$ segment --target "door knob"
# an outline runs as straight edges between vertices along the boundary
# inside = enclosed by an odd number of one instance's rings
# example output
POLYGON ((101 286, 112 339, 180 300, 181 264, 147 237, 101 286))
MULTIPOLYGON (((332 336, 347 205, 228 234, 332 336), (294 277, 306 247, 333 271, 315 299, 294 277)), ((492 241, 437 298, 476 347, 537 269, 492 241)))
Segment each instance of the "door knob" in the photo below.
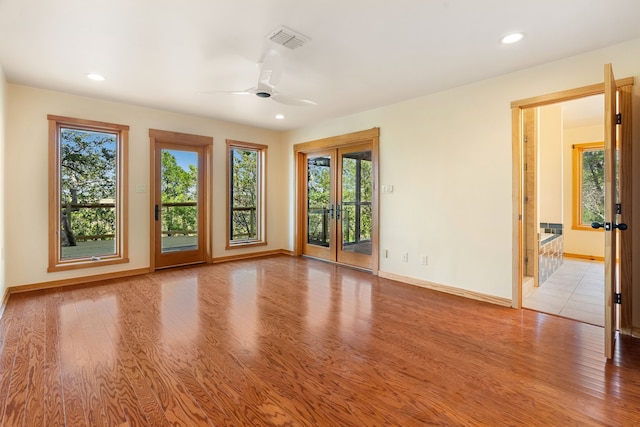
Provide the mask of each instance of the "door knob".
POLYGON ((627 224, 624 223, 616 224, 614 222, 613 227, 616 228, 617 228, 622 231, 627 230, 628 227, 627 224))

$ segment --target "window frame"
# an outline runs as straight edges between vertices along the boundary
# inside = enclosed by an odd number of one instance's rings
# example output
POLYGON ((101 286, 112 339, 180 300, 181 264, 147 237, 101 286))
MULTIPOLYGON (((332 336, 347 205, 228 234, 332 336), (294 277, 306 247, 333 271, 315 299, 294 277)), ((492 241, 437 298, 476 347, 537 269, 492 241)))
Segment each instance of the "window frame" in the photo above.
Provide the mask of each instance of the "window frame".
POLYGON ((588 143, 581 143, 572 145, 572 174, 573 178, 572 205, 572 229, 577 230, 603 232, 604 228, 595 229, 591 227, 591 224, 586 224, 582 223, 582 186, 583 176, 582 172, 583 164, 583 153, 591 151, 605 151, 604 142, 590 142, 588 143))
POLYGON ((48 115, 49 129, 49 223, 49 253, 48 272, 63 271, 117 264, 128 263, 128 221, 127 217, 128 193, 127 183, 128 153, 128 136, 129 126, 97 121, 52 115, 48 115), (61 145, 60 137, 62 128, 116 134, 116 199, 115 204, 116 220, 115 253, 98 257, 62 258, 60 239, 61 205, 60 183, 61 177, 61 163, 60 153, 61 145))
POLYGON ((267 245, 266 220, 266 181, 267 145, 231 140, 226 140, 226 243, 226 250, 230 249, 243 248, 255 246, 267 245), (256 210, 258 231, 256 239, 247 239, 240 241, 232 241, 232 235, 231 231, 232 221, 232 181, 231 177, 232 171, 231 163, 232 159, 232 152, 237 149, 242 150, 257 151, 257 157, 258 181, 257 185, 258 193, 256 210))

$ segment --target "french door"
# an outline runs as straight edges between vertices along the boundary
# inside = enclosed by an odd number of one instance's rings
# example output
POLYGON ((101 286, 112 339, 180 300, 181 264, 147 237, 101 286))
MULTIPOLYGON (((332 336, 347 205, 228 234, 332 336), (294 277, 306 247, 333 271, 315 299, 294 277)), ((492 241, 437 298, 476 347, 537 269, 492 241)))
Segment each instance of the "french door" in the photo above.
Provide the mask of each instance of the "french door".
POLYGON ((304 186, 304 238, 302 246, 302 254, 313 257, 372 270, 374 223, 374 168, 371 144, 361 144, 344 147, 305 153, 303 166, 304 186))
POLYGON ((207 162, 210 144, 208 138, 174 133, 164 134, 160 131, 152 135, 152 196, 151 241, 152 265, 153 269, 207 262, 210 255, 208 229, 207 162))

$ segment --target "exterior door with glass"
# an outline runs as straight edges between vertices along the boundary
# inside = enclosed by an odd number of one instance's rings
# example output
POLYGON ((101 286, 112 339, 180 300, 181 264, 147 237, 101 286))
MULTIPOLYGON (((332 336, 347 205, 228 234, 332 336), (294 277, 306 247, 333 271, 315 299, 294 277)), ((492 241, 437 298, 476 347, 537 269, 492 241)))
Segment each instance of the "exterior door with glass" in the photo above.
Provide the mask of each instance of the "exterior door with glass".
POLYGON ((314 257, 368 269, 372 269, 373 205, 373 174, 372 151, 370 143, 341 148, 307 153, 304 166, 305 186, 305 217, 303 254, 314 257))
POLYGON ((152 269, 207 262, 210 258, 210 242, 208 228, 208 159, 213 138, 156 130, 150 130, 152 148, 151 219, 151 239, 152 269))

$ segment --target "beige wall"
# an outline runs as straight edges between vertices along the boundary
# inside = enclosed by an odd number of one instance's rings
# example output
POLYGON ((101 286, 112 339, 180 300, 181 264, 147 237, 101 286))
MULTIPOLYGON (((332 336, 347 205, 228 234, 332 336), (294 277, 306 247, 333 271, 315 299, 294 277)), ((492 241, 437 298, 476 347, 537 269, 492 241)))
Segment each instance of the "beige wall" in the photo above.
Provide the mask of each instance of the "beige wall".
POLYGON ((602 142, 604 137, 604 126, 601 125, 573 128, 566 128, 564 132, 564 165, 567 172, 564 177, 567 190, 564 201, 565 207, 565 222, 566 226, 565 239, 565 253, 602 257, 604 256, 604 236, 603 232, 595 231, 575 230, 571 229, 573 210, 572 190, 573 186, 572 177, 572 145, 589 142, 602 142))
MULTIPOLYGON (((512 261, 516 246, 512 238, 512 151, 510 105, 512 101, 603 82, 603 64, 612 62, 617 77, 636 76, 634 122, 639 124, 640 66, 640 39, 551 63, 358 114, 340 118, 284 134, 290 150, 293 144, 380 126, 380 184, 394 184, 394 193, 380 194, 380 250, 388 249, 391 257, 380 259, 380 271, 507 298, 512 298, 512 261), (429 263, 426 267, 419 264, 419 254, 429 255, 429 263), (409 252, 409 263, 401 262, 401 251, 409 252)), ((640 196, 634 199, 634 219, 631 229, 634 234, 634 325, 640 325, 640 196)), ((634 185, 636 195, 640 189, 640 150, 635 150, 634 185)), ((289 209, 289 246, 293 247, 293 208, 289 209)), ((636 147, 640 139, 640 130, 635 130, 634 137, 636 147)), ((290 160, 290 191, 293 185, 293 168, 290 160)))
POLYGON ((6 134, 6 113, 7 85, 3 70, 0 66, 0 306, 1 306, 6 287, 5 272, 5 219, 5 181, 6 167, 5 156, 6 134))
POLYGON ((7 176, 11 177, 5 192, 8 205, 6 212, 6 238, 12 249, 6 253, 6 286, 17 286, 124 270, 149 267, 149 232, 150 222, 149 193, 138 193, 134 190, 138 184, 149 185, 149 165, 150 147, 148 129, 152 128, 210 136, 214 137, 212 186, 214 203, 213 218, 213 256, 218 257, 238 254, 248 251, 278 249, 286 246, 286 228, 283 224, 287 195, 280 190, 286 187, 285 157, 289 154, 283 150, 279 133, 240 125, 38 89, 15 85, 8 85, 6 155, 11 161, 5 162, 7 176), (129 160, 129 249, 130 263, 126 264, 54 273, 47 273, 48 195, 48 130, 47 114, 66 116, 130 125, 129 160), (243 249, 225 251, 225 199, 226 149, 225 142, 226 138, 268 145, 267 186, 267 236, 269 245, 249 250, 243 249))
POLYGON ((539 123, 539 146, 538 179, 539 221, 545 223, 559 223, 567 225, 563 220, 563 149, 562 140, 563 136, 562 121, 562 109, 558 103, 540 108, 539 123))

